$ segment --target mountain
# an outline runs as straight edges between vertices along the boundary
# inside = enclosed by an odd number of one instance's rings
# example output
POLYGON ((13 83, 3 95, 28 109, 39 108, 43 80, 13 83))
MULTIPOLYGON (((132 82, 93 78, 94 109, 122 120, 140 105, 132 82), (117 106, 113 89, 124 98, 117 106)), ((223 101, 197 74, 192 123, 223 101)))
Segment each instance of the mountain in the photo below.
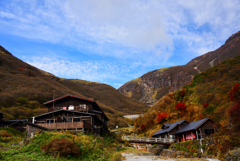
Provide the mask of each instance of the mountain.
POLYGON ((240 55, 240 31, 239 31, 226 40, 225 44, 216 50, 205 54, 195 58, 185 65, 179 66, 170 67, 168 68, 151 71, 136 79, 130 81, 126 83, 118 89, 118 91, 129 97, 137 99, 140 101, 149 105, 153 105, 156 101, 162 97, 167 93, 176 91, 180 89, 184 86, 192 82, 194 76, 219 63, 234 57, 240 55))
MULTIPOLYGON (((223 62, 219 65, 210 68, 205 71, 194 76, 192 83, 184 86, 183 89, 167 94, 156 102, 143 116, 135 120, 135 130, 144 135, 150 136, 160 129, 163 123, 172 123, 181 120, 185 119, 191 122, 199 120, 204 118, 209 117, 214 120, 217 124, 222 126, 223 129, 225 127, 230 128, 234 128, 233 124, 237 117, 237 130, 240 132, 239 120, 240 106, 240 56, 236 57, 223 62), (140 125, 144 125, 144 129, 140 129, 140 125), (231 116, 231 110, 234 115, 231 116)), ((235 133, 232 130, 227 130, 231 133, 235 133)))
POLYGON ((122 126, 126 125, 122 116, 126 114, 134 114, 143 113, 148 107, 144 104, 133 98, 126 97, 111 86, 105 84, 81 80, 75 79, 67 79, 59 78, 50 73, 41 70, 22 61, 14 56, 9 52, 1 46, 0 47, 0 111, 9 114, 7 117, 13 119, 20 119, 15 117, 28 118, 37 113, 31 111, 26 114, 23 113, 31 107, 25 104, 30 102, 36 106, 41 107, 41 104, 45 102, 53 99, 53 93, 56 98, 67 94, 71 94, 88 98, 94 99, 100 106, 106 114, 110 119, 109 125, 112 126, 118 125, 122 126), (22 109, 22 111, 14 112, 21 114, 15 115, 13 111, 13 107, 15 111, 16 110, 22 109), (28 102, 24 104, 24 100, 28 102))

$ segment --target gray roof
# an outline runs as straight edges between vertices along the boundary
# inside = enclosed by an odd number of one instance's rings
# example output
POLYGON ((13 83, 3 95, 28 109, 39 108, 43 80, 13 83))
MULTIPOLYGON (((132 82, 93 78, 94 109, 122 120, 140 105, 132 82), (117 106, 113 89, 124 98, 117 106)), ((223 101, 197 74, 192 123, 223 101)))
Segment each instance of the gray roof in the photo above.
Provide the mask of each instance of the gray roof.
POLYGON ((181 120, 177 122, 173 123, 165 123, 162 125, 168 128, 161 129, 157 132, 152 135, 153 136, 154 136, 165 133, 169 132, 176 127, 176 126, 182 124, 185 120, 186 122, 185 118, 184 120, 181 120))
POLYGON ((204 119, 193 122, 188 124, 181 129, 176 132, 175 134, 177 134, 193 130, 195 130, 211 118, 204 118, 204 119))

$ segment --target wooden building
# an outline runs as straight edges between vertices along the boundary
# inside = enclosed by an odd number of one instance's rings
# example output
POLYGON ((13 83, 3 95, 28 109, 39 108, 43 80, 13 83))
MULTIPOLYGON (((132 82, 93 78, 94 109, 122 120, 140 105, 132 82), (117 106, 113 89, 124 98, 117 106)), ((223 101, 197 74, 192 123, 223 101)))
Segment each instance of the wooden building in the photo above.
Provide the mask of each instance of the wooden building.
POLYGON ((176 137, 176 141, 178 142, 182 142, 187 140, 198 139, 209 137, 211 134, 215 133, 215 129, 214 126, 215 122, 209 118, 204 118, 204 119, 193 122, 188 124, 181 129, 179 130, 175 133, 176 137))
MULTIPOLYGON (((37 128, 45 128, 49 130, 72 130, 80 132, 92 131, 94 134, 101 135, 108 131, 107 125, 107 121, 109 121, 108 117, 104 113, 102 110, 94 100, 76 96, 68 94, 62 97, 49 101, 43 104, 48 108, 48 112, 43 114, 32 117, 32 124, 37 125, 33 128, 39 129, 37 128)), ((30 125, 28 131, 35 132, 31 129, 34 126, 30 125)))
POLYGON ((161 129, 157 132, 152 135, 152 137, 161 138, 167 138, 175 140, 176 139, 175 136, 175 132, 179 130, 185 126, 186 125, 190 123, 184 119, 184 120, 179 121, 174 123, 164 123, 161 129))
POLYGON ((187 140, 199 139, 208 137, 212 134, 215 133, 215 129, 214 126, 215 122, 209 118, 205 118, 201 120, 199 120, 191 123, 187 122, 189 121, 183 120, 173 123, 164 123, 162 127, 159 131, 152 135, 152 137, 161 138, 166 138, 173 139, 177 142, 183 142, 187 140))

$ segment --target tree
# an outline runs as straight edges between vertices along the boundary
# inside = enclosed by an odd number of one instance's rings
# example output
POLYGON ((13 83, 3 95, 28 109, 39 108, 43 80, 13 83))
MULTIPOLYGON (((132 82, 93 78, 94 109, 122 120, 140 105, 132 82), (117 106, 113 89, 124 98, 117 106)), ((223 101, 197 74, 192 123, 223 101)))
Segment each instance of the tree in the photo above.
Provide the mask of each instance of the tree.
POLYGON ((179 103, 175 105, 175 108, 179 110, 183 111, 187 108, 186 107, 185 103, 179 103))
POLYGON ((162 122, 168 115, 168 113, 162 112, 164 113, 159 113, 156 120, 158 123, 162 122))
POLYGON ((240 83, 236 83, 238 84, 234 84, 236 85, 231 89, 229 93, 229 97, 231 101, 239 100, 240 98, 240 83))

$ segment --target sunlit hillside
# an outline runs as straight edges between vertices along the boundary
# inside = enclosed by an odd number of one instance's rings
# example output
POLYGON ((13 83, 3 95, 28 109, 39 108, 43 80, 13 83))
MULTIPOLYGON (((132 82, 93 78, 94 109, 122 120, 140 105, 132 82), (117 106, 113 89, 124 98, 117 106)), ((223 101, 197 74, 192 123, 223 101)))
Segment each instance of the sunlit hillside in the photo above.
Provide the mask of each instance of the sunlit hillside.
POLYGON ((237 106, 237 100, 240 99, 240 78, 240 56, 238 56, 206 70, 206 71, 196 75, 191 83, 185 86, 180 90, 174 93, 170 93, 166 95, 155 103, 142 117, 138 118, 135 122, 135 132, 141 135, 146 136, 150 136, 161 128, 162 123, 167 122, 171 123, 179 120, 186 119, 191 122, 207 117, 211 117, 215 122, 219 124, 223 127, 232 123, 233 118, 228 115, 230 115, 228 111, 235 105, 237 106), (233 93, 236 99, 232 99, 231 93, 233 93))

